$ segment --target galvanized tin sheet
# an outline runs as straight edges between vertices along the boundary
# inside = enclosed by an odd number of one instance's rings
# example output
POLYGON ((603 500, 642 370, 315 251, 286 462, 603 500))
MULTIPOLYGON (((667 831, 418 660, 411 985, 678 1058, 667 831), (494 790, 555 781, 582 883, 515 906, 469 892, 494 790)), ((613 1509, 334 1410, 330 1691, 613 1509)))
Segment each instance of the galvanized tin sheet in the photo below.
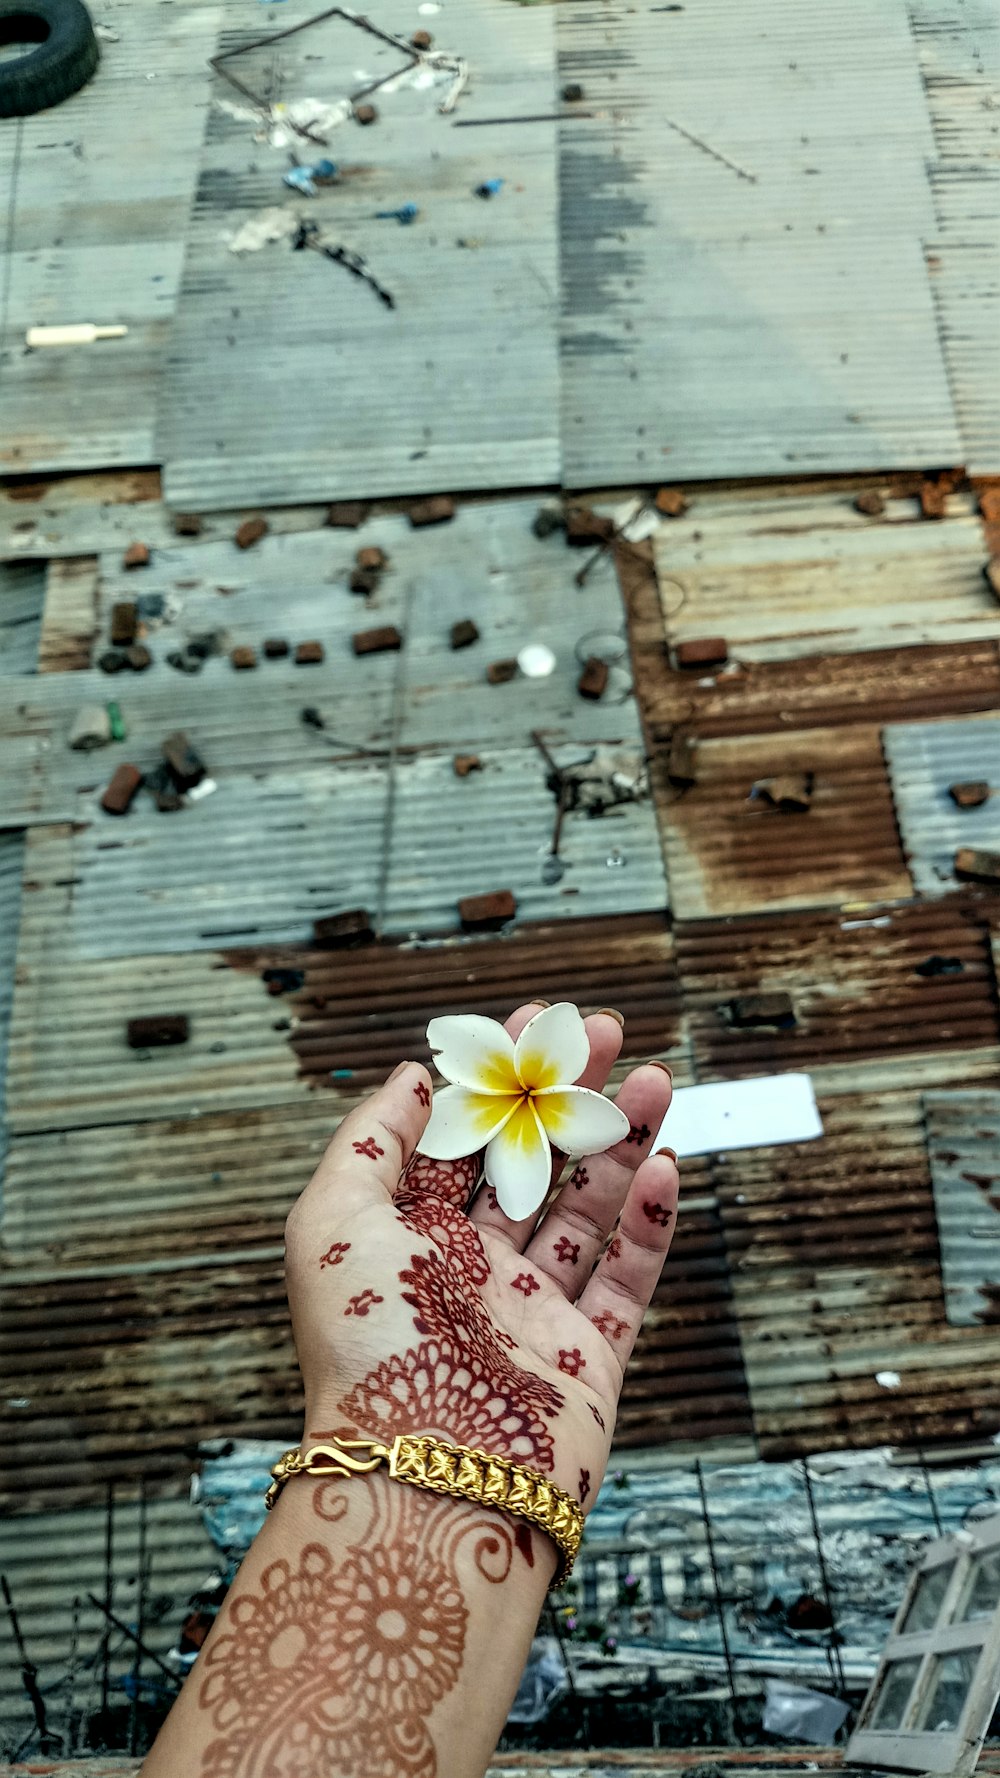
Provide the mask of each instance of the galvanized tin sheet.
POLYGON ((134 0, 106 0, 100 21, 112 35, 101 42, 101 64, 93 80, 58 109, 18 121, 4 132, 0 152, 0 186, 9 191, 8 292, 0 340, 1 471, 9 473, 108 465, 137 466, 155 461, 154 422, 160 375, 182 268, 185 234, 209 89, 207 66, 223 15, 221 5, 157 6, 134 0), (24 351, 28 327, 78 322, 127 325, 128 336, 91 345, 24 351), (155 67, 148 46, 155 33, 155 67))
MULTIPOLYGON (((466 56, 476 75, 453 117, 436 110, 448 87, 405 82, 376 97, 380 115, 375 133, 346 125, 331 135, 326 152, 343 167, 340 183, 309 200, 282 189, 286 153, 254 142, 252 124, 217 107, 210 115, 157 436, 169 503, 194 509, 452 488, 531 485, 558 481, 558 276, 555 127, 551 121, 469 128, 456 126, 513 113, 549 118, 554 108, 553 17, 548 8, 517 8, 485 0, 460 18, 442 13, 435 46, 466 56), (360 255, 396 305, 387 309, 368 285, 313 251, 291 252, 287 238, 250 254, 231 254, 226 239, 262 210, 282 206, 318 225, 326 239, 360 255), (376 217, 414 202, 422 214, 409 228, 376 217), (487 201, 475 194, 480 184, 500 176, 504 189, 487 201)), ((399 68, 400 54, 336 19, 280 46, 281 97, 337 101, 352 89, 351 68, 376 78, 399 68)), ((414 15, 404 0, 385 0, 378 25, 409 37, 414 15)), ((225 46, 254 36, 244 16, 225 46)))
POLYGON ((852 494, 814 496, 785 492, 741 496, 729 493, 698 498, 686 516, 661 527, 654 541, 667 639, 671 645, 706 637, 724 636, 734 664, 771 662, 813 655, 1000 638, 1000 609, 982 574, 986 551, 982 527, 970 494, 951 494, 943 520, 923 520, 916 498, 888 497, 885 514, 871 519, 855 511, 852 494))
POLYGON ((45 572, 40 564, 26 562, 21 564, 0 565, 0 671, 4 676, 33 673, 37 666, 45 588, 45 572))
POLYGON ((674 933, 697 1070, 701 1079, 736 1078, 793 1070, 809 1070, 819 1090, 836 1092, 911 1087, 989 1077, 997 1070, 1000 1041, 988 925, 977 906, 957 895, 945 901, 894 908, 877 906, 682 924, 674 933), (791 999, 794 1024, 738 1024, 731 1010, 733 1000, 759 994, 786 993, 791 999))
POLYGON ((954 858, 960 847, 1000 852, 1000 798, 994 793, 978 807, 960 808, 949 793, 949 786, 982 781, 1000 791, 1000 721, 989 717, 973 721, 897 724, 885 727, 883 738, 903 847, 917 888, 924 895, 947 895, 955 890, 954 858))
POLYGON ((841 902, 909 896, 912 887, 900 850, 878 730, 860 724, 833 729, 798 730, 778 735, 745 735, 700 741, 695 754, 696 784, 683 792, 662 789, 659 799, 671 906, 681 920, 765 910, 822 907, 841 902), (759 781, 794 773, 814 773, 811 807, 805 812, 785 813, 753 791, 759 781))
POLYGON ((1000 1322, 1000 1093, 985 1090, 978 1092, 926 1093, 924 1099, 928 1147, 941 1252, 942 1274, 947 1317, 950 1324, 969 1328, 1000 1322))
POLYGON ((718 5, 663 12, 592 3, 558 10, 559 77, 582 80, 591 117, 561 125, 564 477, 571 487, 681 476, 699 478, 962 461, 962 446, 948 384, 922 245, 935 220, 924 166, 934 148, 905 4, 847 0, 832 13, 816 3, 790 11, 780 1, 736 14, 718 5))

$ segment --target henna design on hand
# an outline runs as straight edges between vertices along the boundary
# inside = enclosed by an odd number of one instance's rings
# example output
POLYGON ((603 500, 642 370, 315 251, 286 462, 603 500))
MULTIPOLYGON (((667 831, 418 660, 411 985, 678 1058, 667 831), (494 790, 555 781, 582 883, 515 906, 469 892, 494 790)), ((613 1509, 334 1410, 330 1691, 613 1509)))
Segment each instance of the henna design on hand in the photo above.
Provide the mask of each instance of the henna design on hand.
POLYGON ((617 1341, 624 1335, 628 1326, 627 1320, 618 1318, 609 1310, 604 1310, 597 1316, 591 1318, 593 1326, 601 1333, 611 1339, 617 1341))
POLYGON ((334 1242, 325 1254, 319 1259, 319 1268, 323 1269, 339 1265, 350 1250, 350 1243, 340 1242, 334 1242))
POLYGON ((566 1235, 560 1237, 559 1241, 555 1244, 553 1249, 556 1259, 562 1262, 567 1262, 575 1266, 578 1262, 580 1251, 580 1243, 572 1243, 566 1235))
POLYGON ((606 1250, 606 1257, 613 1260, 620 1259, 622 1252, 622 1243, 620 1235, 616 1234, 609 1243, 606 1250))
POLYGON ((645 1202, 643 1206, 644 1213, 650 1221, 666 1228, 672 1217, 672 1210, 658 1203, 645 1202))
POLYGON ((591 1491, 591 1481, 589 1469, 581 1468, 579 1480, 579 1493, 581 1504, 585 1503, 591 1491))
POLYGON ((404 1189, 397 1194, 396 1205, 408 1227, 425 1235, 461 1268, 475 1285, 483 1284, 490 1275, 490 1266, 478 1230, 460 1208, 434 1195, 404 1189))
MULTIPOLYGON (((451 1501, 430 1501, 405 1488, 376 1492, 371 1482, 353 1482, 354 1489, 366 1488, 371 1509, 366 1527, 337 1564, 324 1543, 307 1543, 295 1562, 282 1558, 266 1568, 254 1590, 239 1591, 228 1608, 228 1624, 205 1656, 199 1703, 209 1713, 216 1736, 204 1753, 201 1778, 269 1778, 278 1772, 364 1773, 366 1778, 438 1778, 438 1756, 427 1723, 437 1703, 453 1689, 461 1673, 470 1616, 456 1561, 460 1546, 473 1538, 472 1556, 478 1574, 490 1584, 502 1584, 510 1571, 515 1543, 510 1529, 492 1513, 456 1517, 451 1501)), ((328 1520, 342 1519, 348 1504, 329 1482, 314 1491, 314 1511, 328 1520)))
POLYGON ((402 1174, 399 1190, 401 1194, 412 1195, 423 1193, 442 1199, 457 1208, 464 1210, 479 1179, 481 1164, 478 1155, 449 1162, 441 1162, 422 1155, 415 1155, 402 1174))
POLYGON ((370 1136, 361 1141, 353 1141, 352 1146, 357 1154, 373 1160, 383 1157, 385 1152, 376 1142, 374 1137, 370 1136))
POLYGON ((511 1282, 511 1288, 519 1291, 527 1298, 534 1292, 538 1291, 540 1287, 538 1280, 530 1273, 519 1273, 511 1282))
POLYGON ((650 1139, 652 1132, 644 1122, 640 1127, 632 1126, 628 1134, 625 1138, 626 1144, 640 1144, 650 1139))
POLYGON ((570 1177, 569 1183, 577 1190, 582 1190, 590 1181, 589 1173, 584 1165, 580 1164, 575 1169, 570 1177))
POLYGON ((366 1317, 372 1307, 383 1302, 384 1298, 369 1289, 367 1289, 350 1299, 344 1310, 344 1316, 355 1315, 359 1317, 366 1317))
POLYGON ((429 1108, 431 1101, 431 1096, 430 1091, 425 1082, 421 1081, 414 1086, 413 1091, 422 1107, 429 1108))
POLYGON ((566 1374, 575 1378, 586 1366, 586 1362, 578 1348, 570 1350, 560 1350, 558 1360, 558 1368, 566 1374))
POLYGON ((606 1424, 600 1410, 592 1403, 588 1403, 589 1408, 592 1415, 602 1432, 606 1432, 606 1424))

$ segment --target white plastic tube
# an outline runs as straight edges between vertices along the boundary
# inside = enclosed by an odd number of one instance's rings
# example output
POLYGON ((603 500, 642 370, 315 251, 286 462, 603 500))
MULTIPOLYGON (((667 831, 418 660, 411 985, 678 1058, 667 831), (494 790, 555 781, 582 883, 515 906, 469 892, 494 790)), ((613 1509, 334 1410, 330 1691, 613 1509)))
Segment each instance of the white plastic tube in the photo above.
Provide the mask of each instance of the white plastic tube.
POLYGON ((123 325, 98 326, 90 323, 82 323, 57 326, 37 326, 27 329, 26 341, 27 347, 42 347, 84 345, 100 340, 124 337, 129 329, 123 325))

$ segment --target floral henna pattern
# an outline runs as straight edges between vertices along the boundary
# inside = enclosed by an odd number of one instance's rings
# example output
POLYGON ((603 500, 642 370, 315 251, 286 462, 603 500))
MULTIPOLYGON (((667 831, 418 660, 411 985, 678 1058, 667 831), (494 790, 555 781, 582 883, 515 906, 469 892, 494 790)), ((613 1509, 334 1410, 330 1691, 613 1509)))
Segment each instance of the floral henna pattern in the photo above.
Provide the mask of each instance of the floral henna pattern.
POLYGON ((457 1208, 464 1210, 477 1183, 481 1169, 480 1157, 473 1156, 449 1162, 442 1162, 417 1154, 411 1160, 401 1177, 398 1195, 428 1194, 443 1200, 457 1208))
POLYGON ((431 1102, 431 1096, 430 1091, 425 1083, 421 1081, 414 1086, 413 1091, 419 1102, 425 1109, 429 1107, 431 1102))
MULTIPOLYGON (((367 1483, 372 1509, 364 1535, 349 1546, 339 1567, 323 1543, 306 1544, 295 1563, 282 1559, 267 1567, 255 1591, 239 1592, 229 1608, 227 1628, 206 1655, 199 1700, 217 1734, 203 1756, 202 1778, 263 1778, 326 1771, 375 1778, 436 1778, 440 1767, 427 1719, 459 1678, 468 1628, 468 1609, 455 1563, 460 1544, 474 1537, 473 1556, 479 1575, 492 1584, 503 1583, 513 1562, 513 1534, 492 1515, 456 1519, 449 1502, 429 1502, 401 1489, 380 1498, 367 1483)), ((347 1504, 327 1485, 316 1490, 313 1503, 320 1517, 341 1518, 347 1504)))
POLYGON ((367 1316, 372 1307, 383 1302, 384 1298, 371 1290, 367 1289, 350 1299, 344 1310, 344 1315, 363 1317, 367 1316))
POLYGON ((620 1258, 622 1253, 622 1241, 620 1235, 615 1235, 610 1241, 606 1250, 606 1255, 608 1259, 616 1260, 620 1258))
POLYGON ((324 1269, 339 1265, 350 1250, 351 1243, 335 1242, 319 1260, 319 1268, 324 1269))
POLYGON ((490 1277, 490 1266, 477 1229, 461 1209, 443 1199, 428 1193, 403 1190, 397 1195, 396 1204, 407 1226, 425 1235, 478 1286, 490 1277))
POLYGON ((569 1182, 575 1189, 580 1190, 590 1183, 590 1178, 587 1168, 581 1164, 577 1166, 571 1175, 569 1182))
POLYGON ((352 1146, 357 1154, 373 1160, 383 1157, 385 1152, 376 1142, 374 1138, 370 1136, 361 1141, 353 1141, 352 1146))
POLYGON ((644 1122, 640 1127, 634 1126, 631 1127, 628 1134, 625 1138, 626 1144, 641 1144, 649 1139, 652 1133, 648 1126, 644 1122))
POLYGON ((610 1310, 605 1310, 595 1317, 591 1317, 593 1326, 602 1334, 614 1341, 620 1340, 627 1330, 628 1324, 627 1320, 616 1318, 610 1310))
POLYGON ((591 1479, 589 1469, 581 1468, 578 1487, 581 1504, 585 1503, 591 1491, 591 1479))
POLYGON ((530 1273, 519 1273, 511 1282, 511 1288, 520 1291, 527 1299, 534 1292, 538 1291, 540 1287, 538 1280, 530 1273))
POLYGON ((586 1366, 586 1362, 579 1349, 575 1348, 571 1350, 560 1350, 558 1358, 558 1369, 568 1375, 575 1378, 586 1366))
POLYGON ((602 1432, 606 1432, 606 1424, 600 1410, 592 1403, 588 1403, 589 1408, 592 1415, 602 1432))
POLYGON ((559 1241, 555 1244, 553 1249, 556 1259, 561 1262, 567 1262, 575 1266, 579 1260, 580 1243, 572 1243, 566 1235, 560 1237, 559 1241))
POLYGON ((662 1227, 667 1227, 672 1217, 672 1210, 658 1203, 645 1202, 643 1208, 645 1216, 652 1222, 662 1227))

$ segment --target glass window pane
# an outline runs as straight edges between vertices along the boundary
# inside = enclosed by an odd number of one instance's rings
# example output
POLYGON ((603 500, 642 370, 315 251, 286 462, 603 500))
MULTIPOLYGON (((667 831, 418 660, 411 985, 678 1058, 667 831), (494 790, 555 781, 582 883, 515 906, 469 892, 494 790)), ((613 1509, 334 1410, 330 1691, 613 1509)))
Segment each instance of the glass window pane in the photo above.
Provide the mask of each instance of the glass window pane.
POLYGON ((936 1625, 943 1600, 954 1571, 954 1562, 945 1562, 921 1574, 912 1599, 899 1633, 910 1634, 929 1630, 936 1625))
POLYGON ((981 1620, 992 1616, 1000 1602, 1000 1550, 992 1550, 981 1555, 973 1564, 963 1599, 958 1614, 958 1621, 967 1621, 981 1620))
POLYGON ((929 1732, 942 1732, 954 1730, 958 1727, 971 1683, 974 1677, 981 1651, 977 1648, 957 1651, 934 1658, 925 1694, 917 1714, 915 1728, 929 1732))
POLYGON ((870 1716, 865 1726, 870 1729, 888 1730, 899 1728, 903 1721, 913 1688, 921 1663, 921 1657, 910 1657, 890 1664, 886 1670, 870 1716))

